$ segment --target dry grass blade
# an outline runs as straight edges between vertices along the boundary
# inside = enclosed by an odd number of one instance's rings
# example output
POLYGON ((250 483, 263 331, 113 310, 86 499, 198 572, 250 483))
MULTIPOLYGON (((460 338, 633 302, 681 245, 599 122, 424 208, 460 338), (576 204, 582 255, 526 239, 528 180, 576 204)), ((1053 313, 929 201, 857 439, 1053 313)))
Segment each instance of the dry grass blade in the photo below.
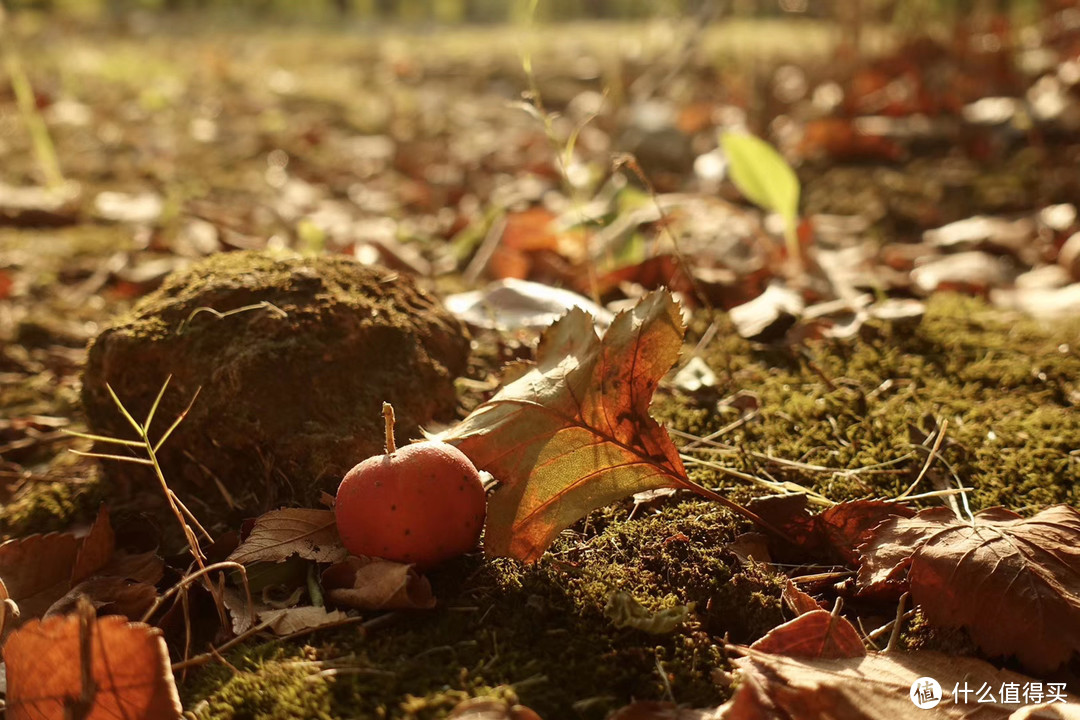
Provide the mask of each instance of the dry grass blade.
POLYGON ((198 388, 187 406, 178 416, 158 441, 153 447, 153 452, 157 453, 163 445, 179 425, 186 418, 199 395, 201 388, 198 388))
MULTIPOLYGON (((127 456, 71 450, 78 455, 151 466, 172 512, 181 528, 198 569, 192 578, 205 578, 214 566, 207 566, 199 541, 199 534, 212 543, 213 538, 190 510, 170 488, 158 461, 158 452, 165 442, 188 414, 199 394, 198 389, 188 404, 156 443, 150 441, 149 428, 170 381, 171 375, 162 385, 143 424, 136 421, 112 388, 106 385, 109 394, 120 412, 135 430, 140 440, 135 441, 83 433, 70 433, 75 436, 130 447, 143 447, 146 457, 127 456)), ((226 612, 220 590, 208 579, 204 579, 204 584, 214 598, 220 618, 226 624, 226 612)), ((245 574, 244 581, 250 607, 251 598, 245 574)), ((156 611, 160 603, 156 603, 152 610, 156 611)), ((177 587, 185 585, 183 580, 177 587)))

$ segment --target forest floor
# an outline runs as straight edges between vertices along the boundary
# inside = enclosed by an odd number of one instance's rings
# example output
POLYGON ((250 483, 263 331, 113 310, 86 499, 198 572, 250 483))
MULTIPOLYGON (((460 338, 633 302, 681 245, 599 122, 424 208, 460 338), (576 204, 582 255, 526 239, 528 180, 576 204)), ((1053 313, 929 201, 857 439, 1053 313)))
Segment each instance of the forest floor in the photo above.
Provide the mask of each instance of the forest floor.
MULTIPOLYGON (((125 493, 99 461, 68 453, 90 445, 63 432, 88 429, 80 398, 87 343, 168 276, 218 252, 262 249, 351 256, 407 273, 440 299, 510 277, 569 288, 621 309, 660 285, 677 291, 690 319, 680 370, 661 383, 651 411, 688 455, 689 478, 744 505, 766 492, 708 466, 716 463, 831 504, 899 496, 920 478, 918 510, 962 499, 971 512, 1001 505, 1027 518, 1055 504, 1080 505, 1080 217, 1080 34, 1050 17, 1006 42, 991 33, 958 41, 872 37, 873 54, 840 60, 830 28, 818 24, 738 26, 715 32, 667 23, 546 28, 537 35, 493 28, 408 35, 297 28, 159 31, 125 36, 62 26, 22 26, 17 50, 34 92, 33 111, 20 106, 14 84, 0 79, 0 525, 4 540, 87 528, 106 502, 119 543, 171 522, 149 470, 145 489, 125 493), (774 218, 749 205, 724 175, 717 130, 742 126, 761 132, 793 162, 802 185, 802 275, 794 276, 774 218), (796 307, 766 306, 763 325, 751 329, 731 311, 779 284, 796 297, 796 307), (48 189, 48 145, 57 157, 64 184, 48 189), (612 166, 620 151, 636 160, 612 166)), ((563 532, 535 565, 473 553, 428 572, 437 607, 370 615, 369 621, 282 638, 260 634, 175 677, 185 710, 201 718, 445 718, 463 699, 486 694, 522 703, 546 718, 602 718, 638 699, 714 709, 732 696, 730 643, 749 645, 793 616, 782 600, 787 577, 826 576, 802 585, 827 608, 844 594, 844 613, 884 648, 897 603, 852 595, 839 587, 855 566, 825 554, 770 558, 748 521, 681 490, 672 496, 627 498, 596 511, 563 532), (649 613, 688 608, 684 621, 656 634, 612 623, 613 591, 627 591, 649 613)), ((540 331, 508 316, 496 331, 469 315, 474 342, 466 376, 457 382, 459 419, 496 392, 504 361, 530 357, 540 331)), ((1017 671, 1031 666, 985 650, 962 629, 936 627, 918 610, 905 621, 898 647, 978 656, 1017 671)), ((192 595, 193 631, 162 621, 174 663, 226 637, 207 598, 192 595)), ((190 504, 216 538, 240 529, 241 513, 217 518, 205 497, 190 504)), ((186 567, 178 535, 164 530, 157 541, 172 582, 186 567)), ((1049 675, 1080 692, 1077 656, 1049 675)))

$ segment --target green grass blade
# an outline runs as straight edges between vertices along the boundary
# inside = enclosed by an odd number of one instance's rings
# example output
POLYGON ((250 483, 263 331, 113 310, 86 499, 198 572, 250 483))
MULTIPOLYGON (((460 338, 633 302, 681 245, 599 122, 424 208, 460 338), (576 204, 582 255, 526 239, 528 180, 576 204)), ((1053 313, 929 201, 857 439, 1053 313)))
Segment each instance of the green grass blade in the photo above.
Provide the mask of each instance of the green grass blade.
POLYGON ((145 432, 143 428, 132 416, 120 400, 110 385, 106 382, 106 387, 111 397, 118 408, 134 429, 141 438, 145 438, 145 432))
POLYGON ((172 375, 170 374, 164 382, 148 413, 147 417, 143 425, 144 434, 148 434, 154 416, 158 408, 160 402, 171 380, 172 375))

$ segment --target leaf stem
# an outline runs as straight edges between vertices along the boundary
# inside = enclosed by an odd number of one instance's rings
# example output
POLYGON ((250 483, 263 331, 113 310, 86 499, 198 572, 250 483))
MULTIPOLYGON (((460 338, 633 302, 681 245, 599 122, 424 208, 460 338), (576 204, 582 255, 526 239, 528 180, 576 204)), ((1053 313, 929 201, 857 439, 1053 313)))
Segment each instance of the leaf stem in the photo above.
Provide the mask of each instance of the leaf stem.
POLYGON ((762 528, 772 533, 780 539, 795 545, 794 539, 759 516, 749 509, 735 502, 712 490, 684 478, 686 488, 701 496, 718 503, 732 511, 743 516, 762 528))

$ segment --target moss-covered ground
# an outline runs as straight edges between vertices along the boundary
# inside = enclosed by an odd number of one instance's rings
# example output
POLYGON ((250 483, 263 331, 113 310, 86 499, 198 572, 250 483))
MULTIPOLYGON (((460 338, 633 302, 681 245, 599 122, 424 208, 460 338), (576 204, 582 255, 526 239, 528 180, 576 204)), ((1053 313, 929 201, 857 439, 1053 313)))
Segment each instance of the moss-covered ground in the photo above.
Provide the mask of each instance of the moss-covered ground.
MULTIPOLYGON (((721 641, 750 642, 786 618, 780 604, 781 577, 760 566, 742 564, 728 548, 743 524, 709 502, 677 496, 632 516, 629 502, 601 510, 564 534, 549 554, 534 567, 470 557, 443 569, 431 578, 440 603, 435 612, 405 613, 367 632, 351 629, 325 631, 306 638, 304 646, 279 643, 241 647, 227 657, 236 671, 218 666, 195 673, 183 687, 188 705, 204 718, 289 718, 301 711, 311 717, 438 718, 467 695, 511 695, 550 718, 599 717, 633 699, 665 699, 701 706, 717 705, 728 693, 712 674, 727 667, 721 641), (683 604, 692 608, 688 620, 673 632, 657 635, 616 627, 603 609, 611 592, 622 588, 652 611, 683 604), (267 693, 281 695, 280 704, 267 705, 267 693)), ((716 404, 737 391, 750 391, 758 396, 757 416, 719 439, 730 448, 715 459, 732 467, 811 488, 834 500, 898 495, 916 478, 926 459, 923 441, 930 425, 948 422, 935 484, 963 483, 972 509, 1001 504, 1023 513, 1057 502, 1077 503, 1080 492, 1080 416, 1075 412, 1080 374, 1077 327, 1044 328, 1025 318, 1003 315, 974 300, 946 295, 933 300, 921 325, 907 332, 872 325, 855 341, 811 342, 797 348, 758 346, 739 339, 719 316, 721 331, 703 353, 718 374, 718 386, 704 395, 663 390, 654 408, 669 427, 698 435, 714 432, 734 419, 716 404), (885 463, 887 472, 865 470, 885 463)), ((915 622, 907 641, 920 647, 967 648, 962 638, 932 632, 915 622)), ((704 484, 726 485, 713 471, 698 469, 692 474, 704 484)), ((746 498, 753 492, 732 486, 734 496, 746 498)))

